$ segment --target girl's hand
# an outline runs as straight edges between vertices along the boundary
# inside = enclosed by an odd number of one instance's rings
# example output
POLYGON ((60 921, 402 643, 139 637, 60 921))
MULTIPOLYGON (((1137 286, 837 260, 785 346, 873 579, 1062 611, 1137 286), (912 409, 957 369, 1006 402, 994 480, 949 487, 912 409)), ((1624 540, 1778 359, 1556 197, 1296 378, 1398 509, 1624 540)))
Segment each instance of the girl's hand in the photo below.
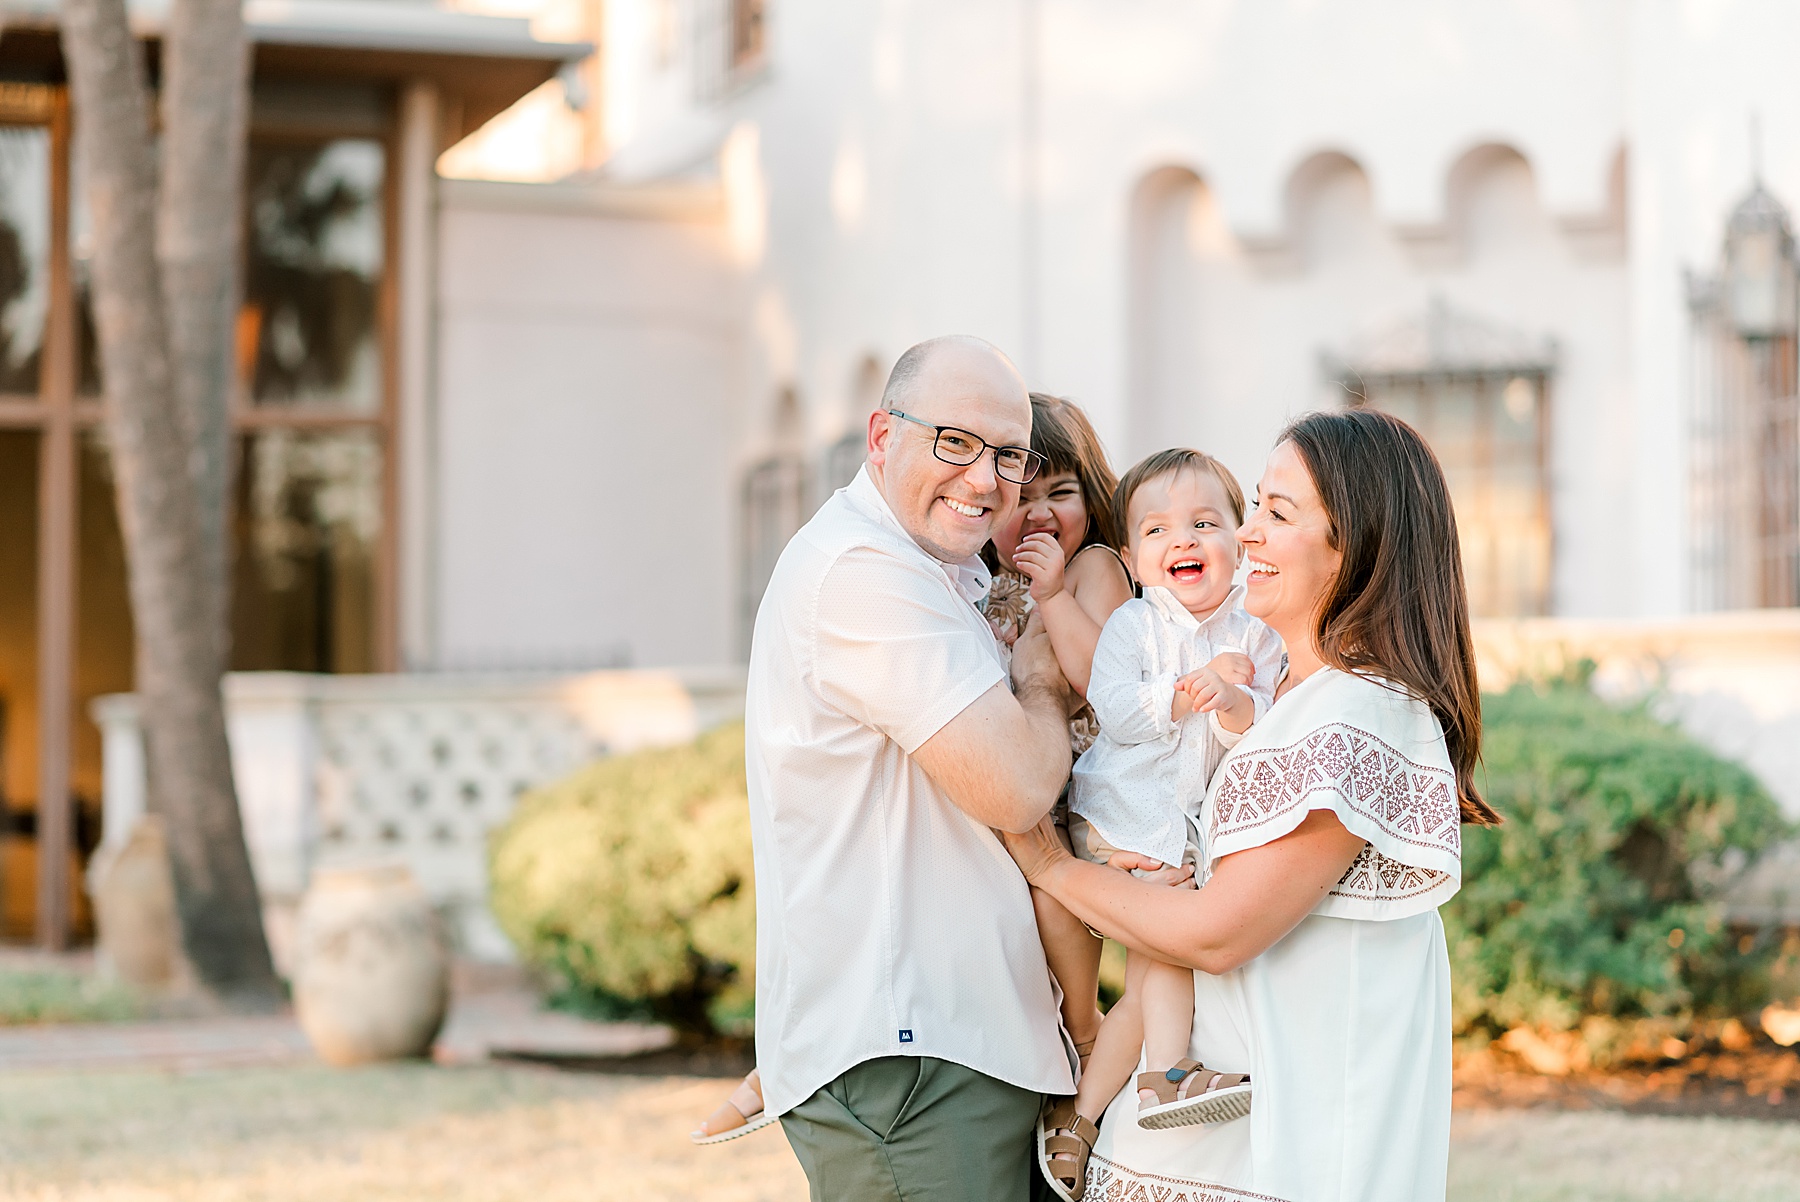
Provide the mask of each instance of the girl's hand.
POLYGON ((1021 834, 997 831, 1007 851, 1018 865, 1028 882, 1038 884, 1049 870, 1062 859, 1071 858, 1071 854, 1059 838, 1052 818, 1047 814, 1034 829, 1021 834))
POLYGON ((1031 580, 1030 595, 1040 605, 1063 591, 1066 560, 1059 542, 1049 533, 1040 531, 1026 536, 1015 550, 1012 557, 1014 566, 1031 580))

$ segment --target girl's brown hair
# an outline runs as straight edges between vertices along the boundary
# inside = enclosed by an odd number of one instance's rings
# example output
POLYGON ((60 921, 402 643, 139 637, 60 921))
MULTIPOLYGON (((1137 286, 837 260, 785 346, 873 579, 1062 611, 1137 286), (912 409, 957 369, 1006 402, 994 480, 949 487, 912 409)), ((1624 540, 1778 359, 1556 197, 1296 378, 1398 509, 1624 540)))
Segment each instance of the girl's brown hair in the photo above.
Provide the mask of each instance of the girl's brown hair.
POLYGON ((1074 473, 1082 492, 1089 520, 1080 545, 1103 544, 1117 549, 1122 545, 1117 539, 1118 520, 1114 514, 1114 496, 1118 481, 1109 465, 1098 436, 1085 413, 1070 400, 1033 391, 1030 395, 1032 414, 1031 448, 1046 458, 1045 474, 1074 473))
POLYGON ((1242 488, 1235 476, 1216 458, 1200 451, 1187 448, 1172 448, 1154 453, 1131 467, 1117 485, 1112 506, 1118 525, 1119 546, 1123 547, 1130 542, 1130 532, 1126 527, 1129 504, 1132 495, 1147 482, 1185 470, 1213 474, 1225 490, 1237 524, 1241 526, 1244 520, 1245 504, 1242 488))
POLYGON ((1481 752, 1481 708, 1455 514, 1441 467, 1424 439, 1404 421, 1371 409, 1354 409, 1342 412, 1309 414, 1292 423, 1277 441, 1292 443, 1313 479, 1330 522, 1330 543, 1343 557, 1317 616, 1317 636, 1323 660, 1337 669, 1376 674, 1427 703, 1442 726, 1457 780, 1462 821, 1490 826, 1502 821, 1476 789, 1474 774, 1481 752))

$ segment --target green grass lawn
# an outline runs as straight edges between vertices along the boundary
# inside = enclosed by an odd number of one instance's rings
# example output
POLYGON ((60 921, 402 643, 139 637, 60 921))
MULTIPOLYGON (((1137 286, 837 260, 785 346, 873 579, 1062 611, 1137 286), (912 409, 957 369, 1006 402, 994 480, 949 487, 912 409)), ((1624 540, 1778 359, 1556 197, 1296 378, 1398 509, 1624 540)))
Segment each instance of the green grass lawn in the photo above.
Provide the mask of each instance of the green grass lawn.
MULTIPOLYGON (((598 1197, 734 1202, 800 1202, 805 1184, 781 1135, 774 1130, 711 1149, 693 1149, 684 1132, 721 1097, 728 1083, 710 1080, 567 1075, 525 1068, 443 1068, 414 1064, 339 1071, 314 1066, 181 1074, 158 1071, 0 1074, 0 1199, 14 1202, 383 1202, 422 1199, 480 1202, 587 1202, 598 1197)), ((1452 1154, 1450 1198, 1455 1202, 1771 1202, 1800 1198, 1800 1126, 1735 1120, 1633 1117, 1592 1112, 1487 1111, 1458 1113, 1452 1154)))
POLYGON ((1596 1112, 1478 1111, 1457 1114, 1451 1156, 1449 1197, 1455 1202, 1793 1202, 1800 1197, 1800 1124, 1733 1119, 1648 1117, 1596 1112))

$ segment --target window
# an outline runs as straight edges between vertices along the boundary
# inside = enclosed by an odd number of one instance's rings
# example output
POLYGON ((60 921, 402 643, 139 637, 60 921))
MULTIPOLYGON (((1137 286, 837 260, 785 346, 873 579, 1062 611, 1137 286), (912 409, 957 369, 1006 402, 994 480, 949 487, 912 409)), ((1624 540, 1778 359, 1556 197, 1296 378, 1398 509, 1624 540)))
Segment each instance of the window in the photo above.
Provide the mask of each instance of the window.
POLYGON ((0 125, 0 393, 35 397, 38 391, 49 299, 51 139, 46 127, 0 125))
POLYGON ((1787 210, 1758 184, 1729 218, 1720 274, 1688 281, 1693 340, 1690 422, 1691 591, 1696 610, 1800 606, 1800 408, 1796 334, 1800 272, 1787 210))
POLYGON ((765 38, 765 14, 766 0, 730 0, 731 68, 735 73, 760 67, 764 58, 765 38))
POLYGON ((782 550, 811 514, 808 505, 808 475, 803 457, 788 451, 758 462, 749 469, 744 480, 742 501, 740 643, 744 655, 748 654, 757 611, 782 550))
POLYGON ((1515 617, 1548 614, 1551 603, 1552 529, 1546 466, 1549 405, 1555 348, 1491 326, 1436 301, 1422 323, 1409 323, 1371 344, 1350 363, 1328 368, 1328 373, 1354 404, 1377 408, 1410 423, 1427 440, 1442 465, 1455 508, 1471 613, 1481 617, 1515 617))
POLYGON ((691 0, 691 33, 694 58, 694 88, 699 99, 708 102, 721 99, 757 76, 767 62, 768 0, 691 0))
POLYGON ((386 245, 387 146, 379 138, 314 136, 284 133, 252 139, 246 169, 244 301, 238 319, 238 369, 245 402, 239 408, 232 666, 240 670, 367 672, 382 668, 381 624, 386 540, 388 392, 382 314, 386 245))
POLYGON ((378 291, 384 256, 382 189, 385 165, 382 143, 369 139, 340 139, 316 142, 257 142, 251 146, 247 171, 245 300, 240 317, 240 341, 255 405, 327 405, 364 415, 380 408, 382 367, 377 323, 378 291))

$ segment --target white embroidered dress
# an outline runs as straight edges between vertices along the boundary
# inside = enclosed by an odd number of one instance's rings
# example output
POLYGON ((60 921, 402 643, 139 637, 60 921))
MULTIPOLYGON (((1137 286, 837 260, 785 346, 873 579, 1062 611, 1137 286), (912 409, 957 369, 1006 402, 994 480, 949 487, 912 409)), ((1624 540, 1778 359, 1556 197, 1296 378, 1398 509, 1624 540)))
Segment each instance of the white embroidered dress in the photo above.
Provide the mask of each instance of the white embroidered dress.
POLYGON ((1460 819, 1453 772, 1440 726, 1426 705, 1371 678, 1326 668, 1279 699, 1220 765, 1202 809, 1208 873, 1219 858, 1287 835, 1312 809, 1328 809, 1369 844, 1319 906, 1280 942, 1237 970, 1216 976, 1197 972, 1192 1056, 1214 1070, 1250 1073, 1256 1090, 1249 1118, 1212 1126, 1148 1132, 1136 1126, 1137 1096, 1128 1085, 1110 1107, 1090 1164, 1086 1198, 1100 1202, 1154 1197, 1158 1202, 1440 1202, 1445 1196, 1451 1091, 1449 964, 1437 907, 1454 894, 1460 882, 1460 819))

